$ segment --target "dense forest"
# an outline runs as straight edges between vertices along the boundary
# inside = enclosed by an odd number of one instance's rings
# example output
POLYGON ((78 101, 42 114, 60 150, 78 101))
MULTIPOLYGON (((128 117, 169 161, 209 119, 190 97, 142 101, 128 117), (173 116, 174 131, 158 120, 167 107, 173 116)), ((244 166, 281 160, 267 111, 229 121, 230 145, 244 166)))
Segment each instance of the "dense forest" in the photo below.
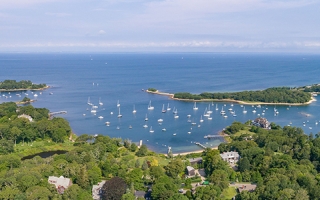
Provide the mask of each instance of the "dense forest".
POLYGON ((23 106, 18 107, 15 102, 9 102, 0 104, 0 154, 7 154, 13 152, 14 146, 18 143, 31 143, 38 139, 49 139, 55 142, 63 142, 70 136, 71 130, 69 124, 65 119, 61 118, 54 118, 51 120, 49 120, 49 110, 44 108, 35 108, 31 105, 23 106))
POLYGON ((282 128, 274 123, 271 124, 272 129, 268 130, 249 125, 250 121, 245 125, 235 121, 232 125, 226 128, 227 131, 233 140, 231 143, 222 143, 219 147, 220 152, 229 151, 237 151, 241 156, 238 166, 238 170, 234 176, 233 181, 255 182, 259 185, 254 192, 243 192, 237 195, 237 199, 320 199, 320 162, 320 134, 306 136, 301 128, 286 126, 282 128), (244 134, 238 134, 240 130, 244 134))
POLYGON ((22 80, 18 82, 15 80, 5 80, 2 82, 0 82, 0 89, 3 90, 15 90, 20 89, 18 90, 27 89, 42 89, 46 87, 46 84, 34 84, 29 80, 22 80))
POLYGON ((225 128, 225 133, 229 134, 231 139, 229 143, 220 144, 218 150, 207 149, 201 153, 174 157, 170 154, 166 156, 149 151, 145 145, 139 147, 128 139, 114 138, 100 135, 94 136, 84 134, 77 137, 73 143, 67 139, 71 131, 68 122, 61 118, 48 119, 48 110, 43 108, 34 108, 30 105, 19 107, 12 103, 2 103, 0 107, 0 131, 1 135, 0 156, 0 199, 55 199, 59 200, 76 199, 82 200, 92 199, 91 191, 92 186, 103 180, 107 180, 102 188, 101 199, 114 199, 135 200, 135 191, 143 191, 153 199, 168 200, 189 200, 230 199, 235 196, 239 200, 278 199, 320 199, 320 134, 306 136, 300 128, 286 126, 281 127, 271 122, 271 130, 263 129, 252 125, 248 122, 244 124, 236 122, 225 128), (36 157, 22 160, 16 149, 24 147, 32 149, 35 144, 42 141, 47 145, 71 143, 72 147, 67 153, 45 158, 36 157), (62 194, 58 193, 54 185, 48 183, 48 176, 62 176, 72 179, 72 184, 62 194), (232 168, 223 160, 219 154, 226 151, 236 151, 240 154, 241 158, 236 167, 232 168), (235 190, 234 183, 242 184, 249 182, 256 184, 257 188, 252 192, 244 191, 240 193, 235 190), (186 169, 187 165, 199 169, 203 169, 205 174, 202 180, 199 175, 188 177, 186 169), (192 164, 188 158, 201 157, 204 162, 192 164), (21 114, 30 115, 35 121, 31 121, 23 117, 17 118, 21 114), (201 185, 205 179, 208 185, 201 185))
POLYGON ((209 92, 198 94, 191 94, 186 92, 182 93, 175 93, 173 98, 186 99, 191 99, 196 100, 207 99, 220 100, 227 99, 251 102, 277 103, 305 103, 311 100, 311 95, 309 92, 302 90, 294 89, 287 87, 275 87, 259 91, 245 91, 239 92, 217 93, 207 93, 209 92))

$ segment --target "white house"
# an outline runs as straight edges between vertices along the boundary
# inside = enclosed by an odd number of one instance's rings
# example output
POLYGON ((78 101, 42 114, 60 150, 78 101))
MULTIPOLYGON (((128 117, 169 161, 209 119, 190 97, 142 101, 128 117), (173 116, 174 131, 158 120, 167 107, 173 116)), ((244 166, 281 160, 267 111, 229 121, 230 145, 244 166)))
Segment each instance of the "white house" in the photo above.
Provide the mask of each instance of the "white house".
POLYGON ((49 176, 48 181, 48 183, 53 184, 54 184, 59 194, 63 194, 66 189, 70 186, 72 185, 72 183, 71 179, 67 178, 62 177, 64 176, 57 177, 53 176, 49 176))
POLYGON ((220 154, 220 155, 222 159, 230 164, 234 164, 238 162, 240 158, 240 156, 238 152, 230 151, 232 152, 224 152, 220 154))

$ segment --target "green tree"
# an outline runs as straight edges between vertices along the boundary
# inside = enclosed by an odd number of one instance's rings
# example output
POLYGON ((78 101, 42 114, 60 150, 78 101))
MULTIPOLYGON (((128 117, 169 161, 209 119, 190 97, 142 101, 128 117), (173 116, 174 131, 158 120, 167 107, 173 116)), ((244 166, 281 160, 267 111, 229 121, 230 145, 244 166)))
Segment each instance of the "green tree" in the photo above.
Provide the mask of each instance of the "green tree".
POLYGON ((31 187, 26 190, 27 200, 36 200, 34 199, 41 200, 46 200, 50 199, 53 195, 52 194, 46 187, 38 186, 34 186, 32 187, 31 187))
POLYGON ((8 154, 13 152, 14 150, 14 145, 13 141, 5 139, 1 139, 0 142, 0 154, 8 154))
POLYGON ((215 185, 216 185, 222 190, 228 187, 229 185, 228 173, 223 170, 215 170, 209 178, 209 181, 213 183, 215 185))
POLYGON ((148 154, 148 150, 146 145, 142 144, 144 145, 141 145, 141 146, 137 152, 136 154, 138 157, 142 157, 147 155, 148 154))
POLYGON ((184 164, 181 159, 174 159, 176 160, 172 160, 165 168, 166 172, 166 174, 169 176, 173 178, 177 178, 179 174, 185 170, 185 168, 184 164))

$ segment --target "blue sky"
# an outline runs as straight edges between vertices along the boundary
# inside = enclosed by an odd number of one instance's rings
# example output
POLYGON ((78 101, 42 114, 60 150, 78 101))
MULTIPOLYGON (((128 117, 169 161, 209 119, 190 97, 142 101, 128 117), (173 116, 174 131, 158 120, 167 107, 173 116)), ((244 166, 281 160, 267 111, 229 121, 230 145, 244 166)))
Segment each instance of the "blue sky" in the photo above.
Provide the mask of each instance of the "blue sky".
POLYGON ((240 52, 311 52, 318 53, 320 49, 320 0, 314 0, 167 0, 11 0, 0 0, 0 52, 23 51, 44 51, 113 52, 122 51, 126 52, 145 51, 164 51, 217 52, 221 51, 240 52))

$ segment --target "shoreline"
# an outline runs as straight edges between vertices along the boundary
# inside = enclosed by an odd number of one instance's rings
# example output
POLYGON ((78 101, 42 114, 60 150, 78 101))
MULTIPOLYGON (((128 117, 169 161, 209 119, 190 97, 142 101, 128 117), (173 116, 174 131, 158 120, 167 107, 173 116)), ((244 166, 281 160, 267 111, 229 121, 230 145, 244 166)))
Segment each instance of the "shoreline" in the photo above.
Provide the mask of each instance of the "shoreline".
POLYGON ((313 95, 311 98, 312 99, 305 103, 276 103, 258 102, 247 102, 238 100, 228 99, 203 99, 199 100, 189 99, 184 99, 174 98, 174 94, 162 92, 159 92, 158 90, 154 92, 146 90, 144 90, 148 93, 160 95, 164 96, 168 96, 170 99, 179 101, 194 102, 231 102, 240 104, 245 105, 284 105, 297 106, 301 106, 308 105, 317 100, 315 98, 313 95))
POLYGON ((8 92, 23 91, 40 91, 45 90, 50 88, 50 86, 45 86, 47 87, 36 89, 7 89, 9 90, 5 89, 0 89, 0 92, 8 92))

